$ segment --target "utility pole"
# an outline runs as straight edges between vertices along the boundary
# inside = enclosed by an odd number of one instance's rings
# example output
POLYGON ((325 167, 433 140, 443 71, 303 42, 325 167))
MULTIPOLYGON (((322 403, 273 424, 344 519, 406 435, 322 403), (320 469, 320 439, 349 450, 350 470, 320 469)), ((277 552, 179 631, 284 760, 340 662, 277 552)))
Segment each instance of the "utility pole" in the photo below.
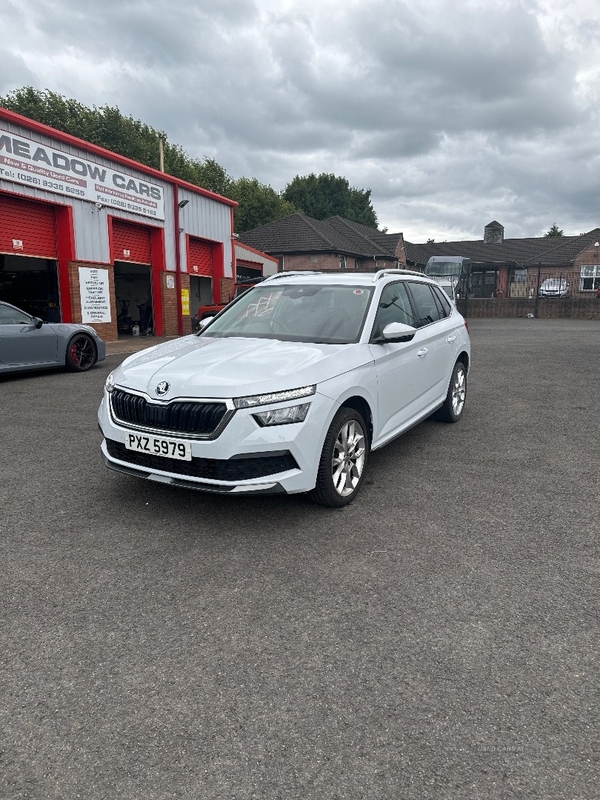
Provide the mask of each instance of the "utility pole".
POLYGON ((534 312, 534 317, 537 318, 538 316, 538 311, 539 291, 541 275, 541 260, 538 265, 537 281, 537 285, 535 293, 534 312))
POLYGON ((164 162, 164 141, 162 136, 159 136, 158 143, 159 141, 159 168, 161 172, 165 173, 164 162))

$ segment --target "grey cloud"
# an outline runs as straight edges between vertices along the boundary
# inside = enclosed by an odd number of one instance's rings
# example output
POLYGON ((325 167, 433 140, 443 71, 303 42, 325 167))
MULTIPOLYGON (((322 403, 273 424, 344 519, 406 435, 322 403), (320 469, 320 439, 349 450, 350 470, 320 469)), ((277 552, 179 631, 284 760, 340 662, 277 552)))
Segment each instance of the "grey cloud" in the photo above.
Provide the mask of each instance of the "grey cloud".
POLYGON ((7 47, 3 46, 0 49, 0 62, 3 68, 0 72, 0 95, 5 95, 16 86, 33 84, 35 82, 36 76, 29 70, 21 56, 13 54, 7 47))
POLYGON ((234 176, 245 174, 280 189, 296 174, 325 171, 346 175, 352 185, 370 187, 379 220, 416 241, 429 235, 445 239, 443 232, 469 232, 478 237, 489 215, 522 235, 534 235, 540 226, 581 227, 594 217, 599 197, 589 177, 591 160, 600 148, 593 92, 586 107, 581 102, 577 39, 586 44, 586 68, 598 70, 599 56, 587 45, 596 21, 574 21, 569 30, 570 49, 549 49, 540 31, 535 0, 478 3, 448 0, 337 2, 279 4, 258 0, 193 0, 181 8, 165 0, 79 1, 77 7, 23 0, 7 5, 2 91, 28 84, 61 92, 89 104, 118 104, 122 111, 160 128, 195 157, 213 156, 234 176), (82 63, 102 64, 97 81, 88 85, 62 71, 59 85, 48 85, 47 71, 60 64, 60 52, 75 53, 82 63), (56 59, 37 66, 36 56, 46 48, 56 59), (25 42, 15 34, 26 28, 25 42))

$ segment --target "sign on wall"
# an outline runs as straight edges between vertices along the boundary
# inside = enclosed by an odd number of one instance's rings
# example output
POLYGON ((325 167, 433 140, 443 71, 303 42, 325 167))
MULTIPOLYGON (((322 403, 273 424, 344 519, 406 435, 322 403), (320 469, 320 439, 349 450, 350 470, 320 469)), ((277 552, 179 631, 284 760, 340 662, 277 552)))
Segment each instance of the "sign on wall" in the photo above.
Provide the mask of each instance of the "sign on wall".
POLYGON ((186 288, 181 288, 181 299, 182 315, 185 316, 190 314, 190 291, 186 288))
POLYGON ((148 217, 164 220, 164 191, 162 187, 121 172, 39 143, 22 136, 16 136, 0 128, 0 179, 59 194, 86 200, 148 217))
POLYGON ((109 274, 107 269, 80 267, 79 272, 80 291, 82 318, 82 323, 100 323, 111 322, 111 316, 109 286, 109 274))

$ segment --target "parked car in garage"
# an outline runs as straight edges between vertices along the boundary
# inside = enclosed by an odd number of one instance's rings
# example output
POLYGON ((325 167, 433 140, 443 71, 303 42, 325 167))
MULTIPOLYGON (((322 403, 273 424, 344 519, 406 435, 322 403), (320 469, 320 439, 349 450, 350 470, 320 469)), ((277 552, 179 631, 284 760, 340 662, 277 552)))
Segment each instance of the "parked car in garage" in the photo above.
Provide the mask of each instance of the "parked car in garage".
POLYGON ((105 344, 92 327, 82 324, 48 323, 19 309, 8 303, 0 302, 0 373, 4 373, 63 366, 72 371, 81 372, 88 370, 97 362, 105 359, 105 344))
POLYGON ((434 412, 443 420, 456 423, 464 413, 471 346, 465 320, 434 280, 407 270, 383 270, 374 274, 278 273, 246 292, 205 324, 200 332, 128 357, 107 379, 98 419, 104 438, 101 448, 106 465, 116 471, 164 483, 222 493, 310 493, 318 503, 336 508, 352 501, 362 485, 370 451, 378 449, 434 412))

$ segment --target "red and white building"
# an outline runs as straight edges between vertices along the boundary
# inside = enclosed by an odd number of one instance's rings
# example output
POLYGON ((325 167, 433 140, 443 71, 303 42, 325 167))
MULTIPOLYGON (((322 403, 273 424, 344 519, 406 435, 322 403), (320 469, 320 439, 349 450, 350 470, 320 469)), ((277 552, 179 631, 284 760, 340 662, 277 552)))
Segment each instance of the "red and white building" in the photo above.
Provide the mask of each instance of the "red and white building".
MULTIPOLYGON (((217 303, 227 300, 235 279, 233 225, 235 202, 0 107, 0 298, 49 321, 90 323, 107 342, 115 339, 135 322, 159 336, 191 332, 191 318, 203 298, 217 303)), ((254 257, 264 264, 265 253, 254 257)))

